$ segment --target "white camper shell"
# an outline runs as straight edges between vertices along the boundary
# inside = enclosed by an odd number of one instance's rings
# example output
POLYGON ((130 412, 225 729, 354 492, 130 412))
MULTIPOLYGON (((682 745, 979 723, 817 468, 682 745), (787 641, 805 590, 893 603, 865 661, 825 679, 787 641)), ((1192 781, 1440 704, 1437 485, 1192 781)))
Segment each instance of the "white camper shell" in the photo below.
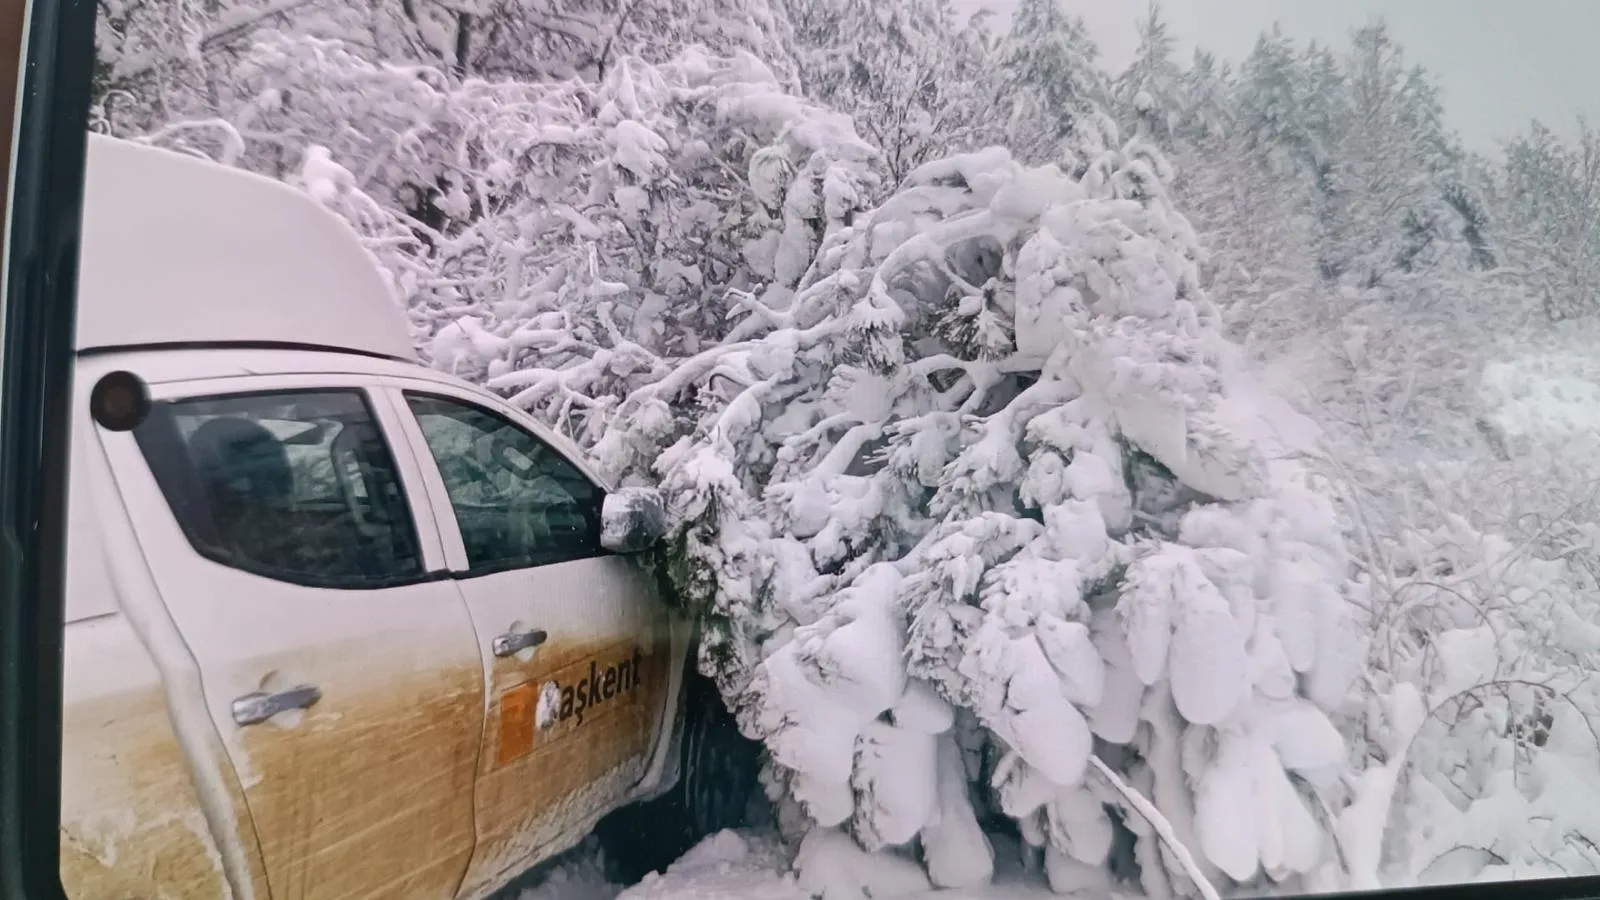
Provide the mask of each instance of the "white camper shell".
POLYGON ((493 394, 417 363, 406 318, 351 228, 305 193, 272 180, 148 146, 93 135, 89 141, 71 469, 61 842, 64 886, 75 900, 141 897, 253 900, 477 900, 585 835, 604 814, 674 785, 692 629, 662 603, 650 573, 613 534, 620 505, 575 449, 493 394), (129 371, 147 383, 154 408, 133 431, 111 431, 91 419, 90 391, 105 374, 129 371))

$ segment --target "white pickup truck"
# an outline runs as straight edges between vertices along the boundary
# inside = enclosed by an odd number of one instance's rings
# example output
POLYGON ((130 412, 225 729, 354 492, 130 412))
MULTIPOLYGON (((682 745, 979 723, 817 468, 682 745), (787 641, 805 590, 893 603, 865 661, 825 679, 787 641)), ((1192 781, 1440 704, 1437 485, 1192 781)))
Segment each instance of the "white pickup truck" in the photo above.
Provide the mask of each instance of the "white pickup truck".
POLYGON ((418 363, 405 316, 351 228, 303 192, 263 177, 143 145, 92 135, 88 155, 70 487, 61 840, 63 884, 72 900, 338 900, 481 899, 585 836, 609 813, 647 799, 656 805, 614 827, 641 830, 633 849, 667 847, 740 816, 739 799, 713 782, 749 778, 753 757, 724 740, 731 726, 690 666, 693 624, 668 610, 638 553, 660 538, 664 518, 649 492, 613 493, 573 447, 494 395, 418 363))

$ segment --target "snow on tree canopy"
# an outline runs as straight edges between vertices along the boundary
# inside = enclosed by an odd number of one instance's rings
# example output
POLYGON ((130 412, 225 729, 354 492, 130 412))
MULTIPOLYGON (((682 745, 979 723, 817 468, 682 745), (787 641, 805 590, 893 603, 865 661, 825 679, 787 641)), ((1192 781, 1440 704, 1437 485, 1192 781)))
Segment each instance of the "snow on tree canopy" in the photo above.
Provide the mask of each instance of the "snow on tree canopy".
POLYGON ((1026 168, 998 148, 924 164, 878 207, 829 218, 793 289, 744 300, 736 339, 708 348, 620 404, 618 424, 670 399, 690 400, 675 426, 605 440, 613 466, 659 476, 679 522, 669 565, 678 585, 705 615, 700 667, 716 679, 745 732, 771 750, 773 797, 798 831, 843 831, 869 852, 920 849, 932 884, 954 887, 987 881, 994 866, 986 831, 1001 816, 1042 852, 1051 883, 1061 892, 1131 869, 1151 897, 1185 893, 1190 874, 1098 764, 1152 801, 1207 881, 1294 883, 1337 858, 1322 812, 1332 804, 1346 750, 1329 717, 1357 667, 1345 596, 1350 571, 1335 510, 1279 436, 1305 431, 1258 387, 1198 284, 1196 237, 1163 189, 1167 163, 1137 141, 1093 159, 1080 179, 1052 167, 1026 168))
MULTIPOLYGON (((363 236, 409 310, 423 357, 435 365, 501 392, 587 446, 601 440, 619 400, 642 385, 657 384, 674 361, 743 332, 725 319, 724 298, 761 295, 777 303, 803 274, 829 222, 845 219, 876 190, 875 151, 855 136, 848 118, 791 94, 768 66, 746 52, 722 58, 693 48, 660 65, 621 55, 598 83, 569 80, 544 83, 454 78, 442 70, 375 64, 341 42, 279 35, 256 43, 235 79, 255 98, 234 121, 210 120, 162 134, 159 141, 194 151, 197 132, 219 132, 244 146, 224 159, 267 172, 284 153, 276 144, 245 142, 241 134, 272 131, 302 135, 307 146, 284 175, 350 220, 363 236), (372 134, 394 135, 375 149, 372 134)), ((665 402, 642 405, 636 424, 648 435, 672 417, 665 402)), ((711 373, 691 369, 669 377, 669 385, 711 373)))

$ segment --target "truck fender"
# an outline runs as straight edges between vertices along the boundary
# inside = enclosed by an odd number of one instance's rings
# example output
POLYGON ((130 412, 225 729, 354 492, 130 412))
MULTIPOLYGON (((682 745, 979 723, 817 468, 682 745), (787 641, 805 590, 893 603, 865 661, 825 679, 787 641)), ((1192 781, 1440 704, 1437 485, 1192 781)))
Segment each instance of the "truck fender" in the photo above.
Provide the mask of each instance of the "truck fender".
POLYGON ((118 605, 138 639, 143 643, 161 677, 170 721, 187 763, 209 829, 220 857, 224 875, 235 900, 267 900, 268 893, 258 837, 244 800, 244 793, 206 706, 197 662, 165 606, 110 468, 103 444, 97 441, 89 454, 87 479, 118 605))

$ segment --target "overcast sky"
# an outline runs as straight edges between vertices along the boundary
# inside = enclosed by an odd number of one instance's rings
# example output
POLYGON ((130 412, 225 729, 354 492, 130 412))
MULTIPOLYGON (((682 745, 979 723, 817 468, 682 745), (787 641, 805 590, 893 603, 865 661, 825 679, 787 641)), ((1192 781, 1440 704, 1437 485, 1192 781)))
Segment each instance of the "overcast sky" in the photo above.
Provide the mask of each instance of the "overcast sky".
MULTIPOLYGON (((1451 124, 1476 149, 1490 149, 1496 139, 1521 129, 1534 117, 1566 134, 1579 115, 1600 122, 1600 54, 1592 48, 1600 32, 1600 0, 1163 0, 1162 5, 1186 60, 1196 43, 1235 62, 1249 52, 1257 36, 1276 20, 1294 37, 1340 43, 1348 31, 1375 16, 1385 17, 1409 58, 1433 72, 1443 87, 1451 124)), ((1146 7, 1145 0, 1062 0, 1065 6, 1088 23, 1109 66, 1120 69, 1129 60, 1138 42, 1135 23, 1146 7)), ((955 0, 969 10, 986 6, 1004 14, 1016 0, 955 0)))

